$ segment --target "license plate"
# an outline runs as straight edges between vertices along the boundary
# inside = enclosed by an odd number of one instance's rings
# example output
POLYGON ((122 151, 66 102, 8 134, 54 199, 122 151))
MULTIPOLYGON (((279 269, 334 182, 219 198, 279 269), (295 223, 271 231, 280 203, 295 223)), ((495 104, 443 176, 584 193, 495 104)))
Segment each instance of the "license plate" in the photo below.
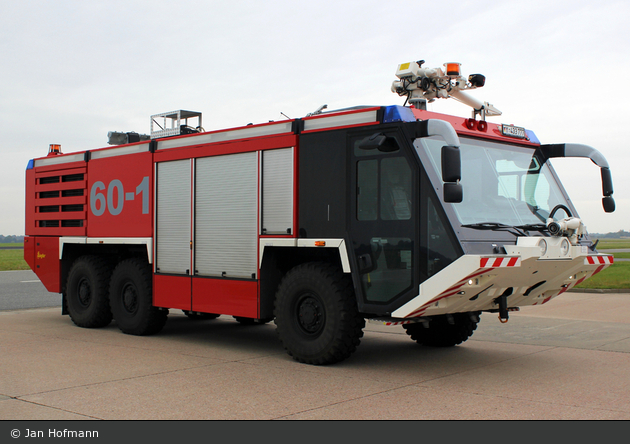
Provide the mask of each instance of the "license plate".
POLYGON ((525 128, 515 126, 511 125, 506 125, 504 124, 501 126, 502 130, 502 134, 505 136, 523 139, 527 139, 527 136, 525 128))

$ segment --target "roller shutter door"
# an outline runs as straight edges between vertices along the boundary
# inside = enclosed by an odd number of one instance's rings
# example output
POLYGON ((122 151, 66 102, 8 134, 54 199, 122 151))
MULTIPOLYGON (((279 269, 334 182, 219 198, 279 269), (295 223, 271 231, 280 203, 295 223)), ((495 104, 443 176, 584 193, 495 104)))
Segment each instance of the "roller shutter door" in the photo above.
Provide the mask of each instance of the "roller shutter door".
POLYGON ((255 278, 257 270, 257 235, 258 159, 258 153, 252 152, 196 159, 195 179, 195 274, 202 276, 221 276, 229 278, 255 278))
POLYGON ((286 148, 266 151, 262 151, 262 234, 291 234, 293 226, 293 177, 294 173, 293 148, 286 148))
POLYGON ((189 274, 190 269, 191 195, 191 161, 187 159, 178 161, 162 162, 157 164, 156 176, 157 190, 156 246, 156 271, 160 273, 183 274, 189 274))

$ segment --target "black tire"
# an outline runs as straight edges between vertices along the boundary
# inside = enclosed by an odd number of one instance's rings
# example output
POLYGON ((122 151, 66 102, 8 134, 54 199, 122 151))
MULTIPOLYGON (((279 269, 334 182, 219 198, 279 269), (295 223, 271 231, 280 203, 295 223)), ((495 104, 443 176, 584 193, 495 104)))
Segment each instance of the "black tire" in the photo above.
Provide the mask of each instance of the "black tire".
POLYGON ((233 316, 234 319, 238 322, 243 325, 263 325, 268 323, 272 321, 274 319, 272 318, 259 319, 243 317, 233 316))
POLYGON ((319 365, 336 363, 348 358, 356 349, 363 335, 364 319, 358 312, 351 280, 335 267, 325 263, 308 263, 297 266, 288 272, 281 282, 276 295, 274 312, 277 333, 285 349, 296 361, 309 364, 319 365))
POLYGON ((480 312, 474 312, 470 313, 457 313, 450 315, 445 315, 433 316, 430 321, 428 328, 422 323, 405 324, 403 327, 411 338, 421 345, 439 347, 451 347, 462 343, 471 337, 479 321, 480 312), (448 321, 448 316, 452 316, 452 324, 448 321))
POLYGON ((185 310, 182 310, 183 312, 189 319, 194 320, 212 320, 217 318, 220 316, 219 314, 209 313, 194 312, 185 310))
POLYGON ((71 267, 66 284, 66 300, 68 312, 71 319, 77 326, 87 328, 101 328, 110 324, 112 317, 109 302, 109 284, 111 273, 111 268, 105 260, 95 256, 82 256, 75 261, 71 267))
POLYGON ((113 271, 110 286, 110 304, 114 319, 121 331, 127 334, 138 335, 150 335, 159 332, 166 323, 168 310, 160 309, 152 305, 152 278, 150 266, 146 261, 136 258, 122 260, 113 271))

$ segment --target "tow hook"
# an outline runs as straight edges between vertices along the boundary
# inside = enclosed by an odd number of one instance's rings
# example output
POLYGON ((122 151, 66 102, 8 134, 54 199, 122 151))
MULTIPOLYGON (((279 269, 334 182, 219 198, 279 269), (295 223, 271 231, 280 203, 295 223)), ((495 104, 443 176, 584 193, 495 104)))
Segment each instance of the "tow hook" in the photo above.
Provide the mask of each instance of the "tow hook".
POLYGON ((501 323, 507 323, 509 319, 507 300, 507 297, 513 293, 513 289, 508 287, 501 296, 495 299, 495 303, 497 303, 499 307, 499 315, 498 317, 501 323))
POLYGON ((507 296, 505 295, 501 295, 497 300, 499 307, 499 315, 498 317, 501 323, 507 323, 509 319, 509 316, 507 308, 507 296))

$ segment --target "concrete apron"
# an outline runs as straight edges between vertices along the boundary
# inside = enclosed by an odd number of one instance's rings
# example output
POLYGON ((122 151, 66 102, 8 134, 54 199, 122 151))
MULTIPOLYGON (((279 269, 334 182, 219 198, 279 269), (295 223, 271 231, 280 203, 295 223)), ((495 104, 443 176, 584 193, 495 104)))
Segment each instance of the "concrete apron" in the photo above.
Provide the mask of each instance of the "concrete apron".
POLYGON ((296 363, 285 352, 276 337, 274 325, 244 326, 225 316, 209 321, 193 321, 173 310, 163 331, 156 336, 138 337, 121 334, 114 323, 104 329, 78 329, 58 308, 0 311, 0 420, 72 420, 89 419, 120 420, 166 420, 371 419, 441 420, 496 419, 630 419, 630 295, 614 293, 566 293, 544 305, 510 313, 509 323, 501 324, 495 314, 484 313, 473 337, 458 347, 439 349, 417 346, 401 328, 367 324, 361 345, 352 357, 337 365, 318 367, 296 363))

